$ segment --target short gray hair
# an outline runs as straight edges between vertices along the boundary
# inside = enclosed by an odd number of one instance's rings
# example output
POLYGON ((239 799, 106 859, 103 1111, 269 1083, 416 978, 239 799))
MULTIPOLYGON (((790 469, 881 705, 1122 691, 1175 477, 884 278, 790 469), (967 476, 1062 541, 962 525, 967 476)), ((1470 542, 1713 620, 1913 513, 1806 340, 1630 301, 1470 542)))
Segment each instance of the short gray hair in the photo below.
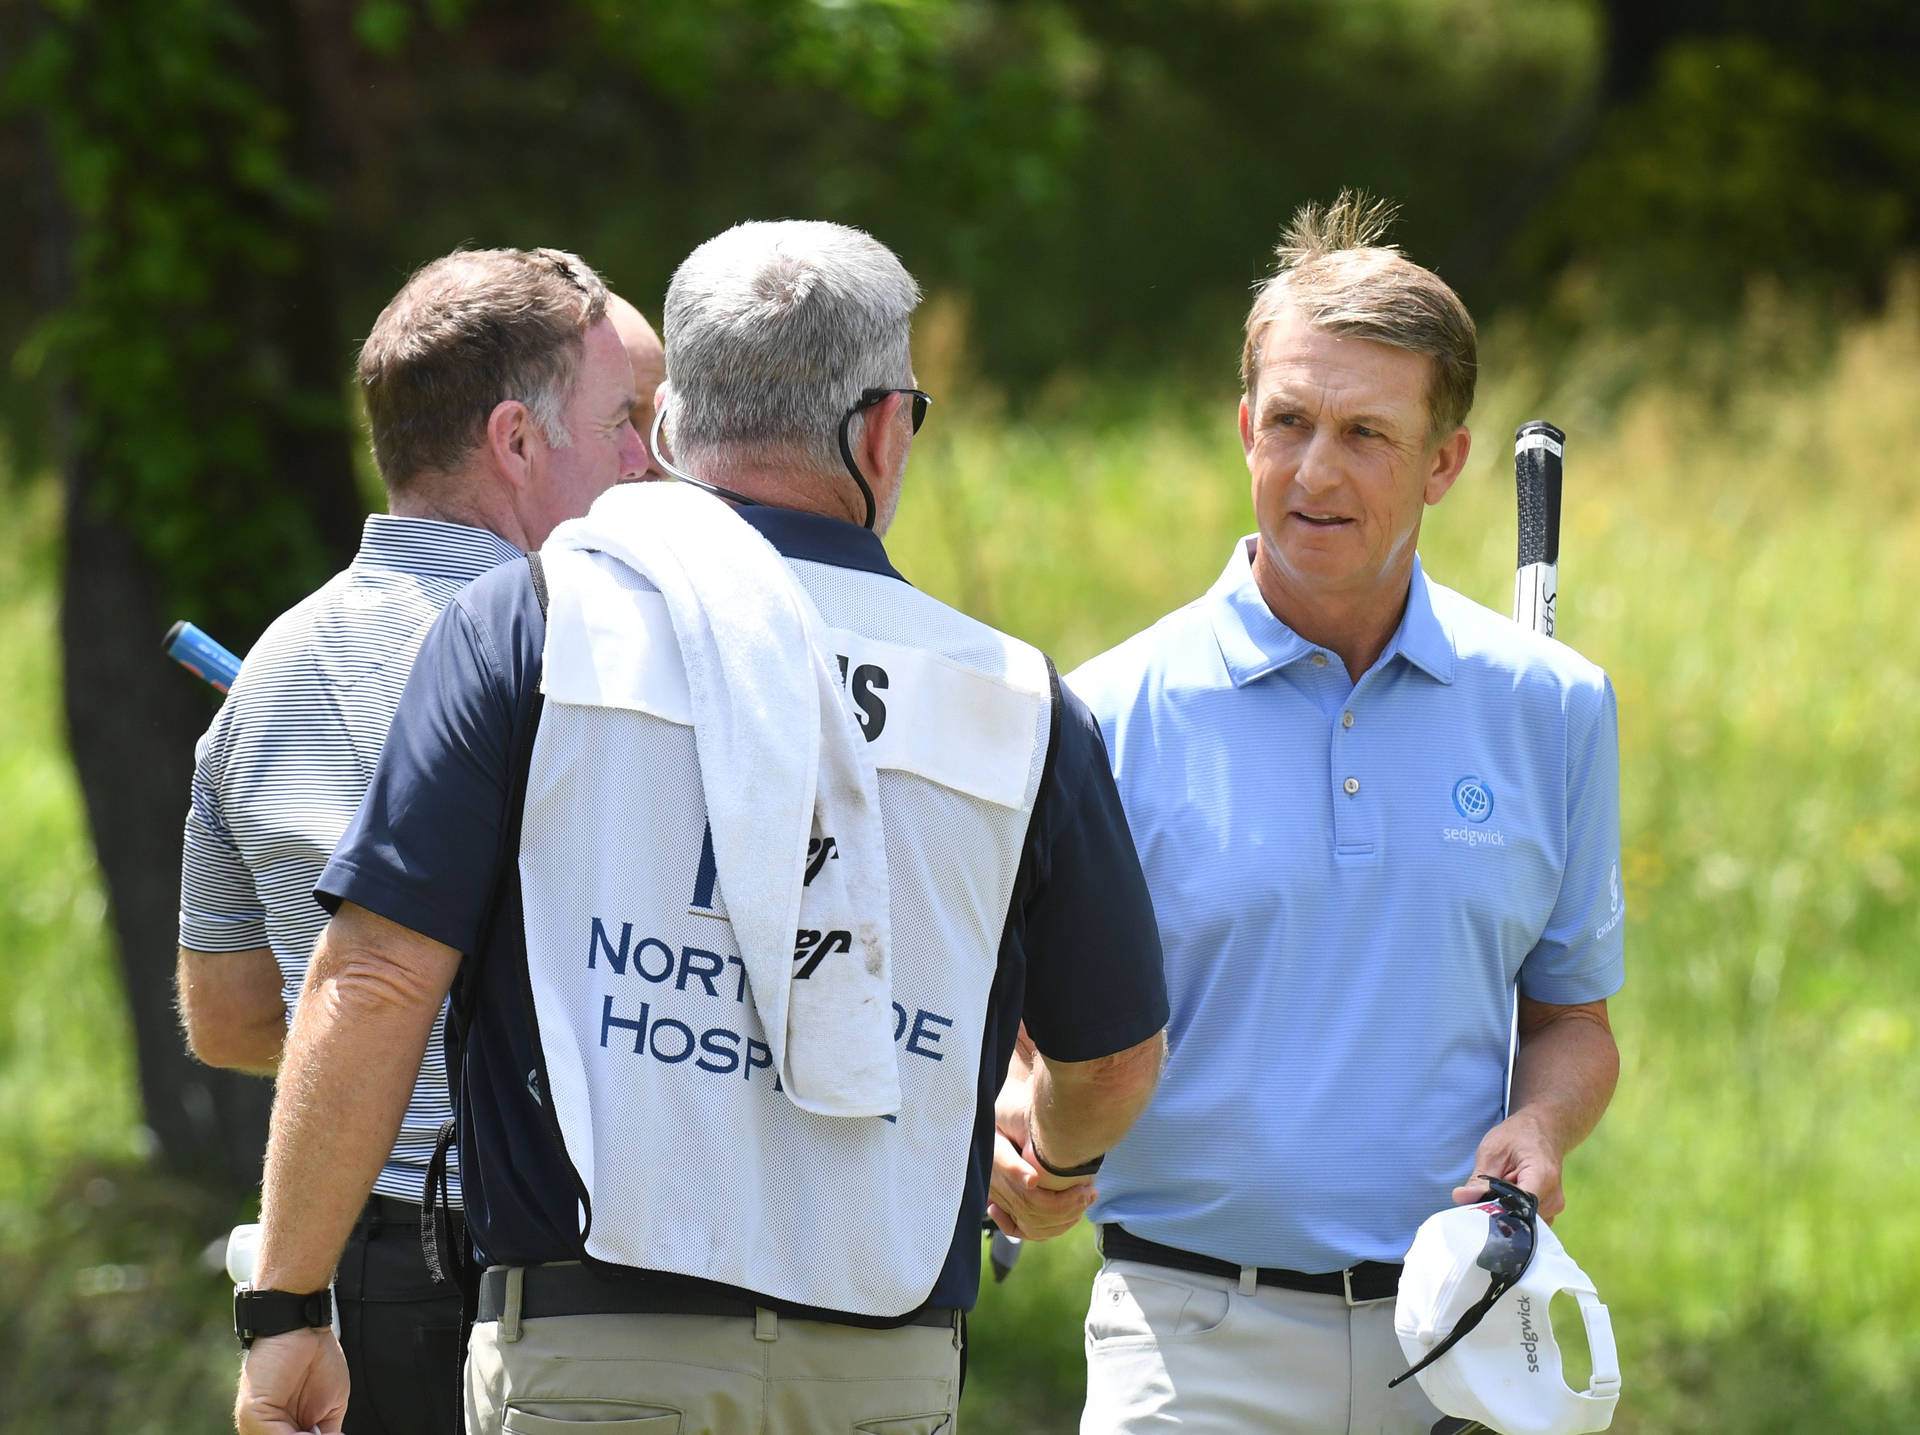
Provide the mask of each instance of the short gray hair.
POLYGON ((1435 437, 1449 434, 1465 421, 1474 401, 1477 373, 1477 337, 1474 322, 1457 293, 1436 274, 1410 260, 1384 239, 1398 213, 1394 204, 1344 189, 1329 208, 1311 202, 1297 211, 1276 249, 1277 271, 1260 286, 1246 321, 1242 360, 1243 389, 1249 401, 1254 400, 1266 329, 1285 311, 1296 308, 1313 327, 1342 337, 1358 337, 1425 356, 1433 362, 1427 403, 1435 437))
POLYGON ((891 250, 860 230, 822 221, 744 222, 703 243, 677 268, 666 297, 663 322, 668 380, 671 386, 669 432, 676 456, 689 463, 725 461, 715 450, 727 449, 802 461, 825 472, 840 472, 837 425, 865 389, 911 385, 910 317, 921 296, 917 285, 891 250))
POLYGON ((550 446, 563 449, 572 441, 562 418, 580 371, 586 331, 606 316, 607 292, 599 276, 577 256, 554 248, 458 250, 418 269, 380 314, 359 353, 357 375, 366 403, 373 453, 388 489, 399 492, 422 474, 453 471, 484 441, 489 417, 499 402, 522 401, 550 446))

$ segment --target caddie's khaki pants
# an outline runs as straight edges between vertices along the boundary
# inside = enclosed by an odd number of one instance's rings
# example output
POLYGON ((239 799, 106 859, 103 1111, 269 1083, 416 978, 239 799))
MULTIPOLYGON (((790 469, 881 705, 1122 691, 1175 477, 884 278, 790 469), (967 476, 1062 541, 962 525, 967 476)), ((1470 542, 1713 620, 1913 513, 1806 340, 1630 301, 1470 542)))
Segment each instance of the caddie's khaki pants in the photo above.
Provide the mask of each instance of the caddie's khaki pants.
POLYGON ((763 1310, 756 1318, 671 1315, 597 1315, 519 1319, 511 1303, 500 1320, 475 1325, 469 1347, 465 1396, 469 1435, 795 1435, 953 1435, 961 1354, 958 1331, 920 1326, 875 1330, 784 1318, 763 1310))
POLYGON ((1259 1286, 1250 1293, 1230 1279, 1123 1260, 1107 1260, 1096 1278, 1085 1329, 1088 1388, 1080 1435, 1136 1435, 1177 1430, 1184 1435, 1426 1435, 1440 1416, 1413 1379, 1390 1391, 1386 1383, 1406 1368, 1393 1328, 1395 1304, 1391 1299, 1348 1306, 1344 1298, 1259 1286))

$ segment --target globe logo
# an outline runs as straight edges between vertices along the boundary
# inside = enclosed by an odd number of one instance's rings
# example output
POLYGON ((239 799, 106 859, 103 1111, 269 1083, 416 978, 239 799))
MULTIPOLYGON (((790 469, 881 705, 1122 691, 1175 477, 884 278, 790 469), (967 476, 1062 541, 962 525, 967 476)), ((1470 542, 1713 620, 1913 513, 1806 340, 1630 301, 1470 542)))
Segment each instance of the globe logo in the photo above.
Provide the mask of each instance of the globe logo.
POLYGON ((1467 776, 1458 781, 1453 790, 1453 802, 1460 815, 1468 821, 1477 824, 1486 822, 1493 811, 1494 802, 1491 790, 1476 776, 1467 776))

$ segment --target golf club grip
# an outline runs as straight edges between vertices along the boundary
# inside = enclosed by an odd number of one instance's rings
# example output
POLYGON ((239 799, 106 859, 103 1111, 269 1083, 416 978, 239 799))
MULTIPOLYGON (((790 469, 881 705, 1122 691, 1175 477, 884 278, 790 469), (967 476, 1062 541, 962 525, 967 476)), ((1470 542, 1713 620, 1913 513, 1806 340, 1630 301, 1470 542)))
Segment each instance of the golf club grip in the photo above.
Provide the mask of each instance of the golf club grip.
POLYGON ((1557 599, 1557 575, 1565 432, 1541 419, 1522 424, 1515 434, 1515 472, 1518 519, 1518 549, 1513 620, 1549 637, 1554 634, 1557 599))
POLYGON ((165 654, 223 694, 228 692, 241 667, 241 659, 191 623, 183 620, 172 624, 163 641, 163 650, 165 654))

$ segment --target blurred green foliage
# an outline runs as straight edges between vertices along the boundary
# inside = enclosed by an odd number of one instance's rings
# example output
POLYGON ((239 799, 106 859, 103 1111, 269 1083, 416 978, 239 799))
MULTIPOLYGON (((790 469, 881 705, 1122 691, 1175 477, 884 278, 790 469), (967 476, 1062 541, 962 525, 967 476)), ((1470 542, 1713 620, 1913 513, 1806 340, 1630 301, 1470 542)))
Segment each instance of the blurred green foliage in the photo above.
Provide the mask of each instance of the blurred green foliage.
POLYGON ((312 509, 293 485, 274 481, 278 443, 346 445, 347 420, 336 383, 305 383, 270 337, 283 319, 256 312, 262 297, 298 304, 303 296, 276 290, 272 281, 296 271, 327 213, 327 200, 293 155, 295 118, 274 100, 262 75, 262 20, 235 0, 186 0, 112 7, 71 1, 46 8, 7 78, 7 106, 37 113, 66 214, 35 215, 43 225, 65 222, 69 241, 58 255, 66 297, 15 354, 15 371, 29 380, 53 372, 69 384, 67 443, 88 467, 91 501, 121 517, 194 610, 253 628, 326 573, 326 552, 312 509))
POLYGON ((8 50, 0 173, 64 203, 66 236, 0 221, 0 255, 36 272, 64 267, 31 331, 16 298, 0 300, 0 332, 21 382, 0 410, 15 452, 45 452, 47 377, 71 380, 70 437, 99 469, 98 501, 126 517, 183 601, 251 632, 352 536, 318 490, 346 491, 344 456, 294 483, 288 455, 343 454, 345 351, 411 267, 459 243, 561 244, 579 250, 648 310, 691 245, 740 218, 803 214, 860 223, 893 244, 924 283, 969 305, 978 365, 1020 408, 1043 399, 1054 376, 1210 378, 1282 220, 1297 203, 1357 183, 1405 203, 1404 244, 1460 287, 1477 313, 1525 300, 1558 336, 1666 322, 1725 323, 1760 278, 1846 310, 1875 302, 1890 263, 1920 240, 1920 12, 1874 0, 1709 0, 1684 8, 1627 0, 634 0, 572 0, 535 9, 502 0, 27 0, 0 19, 8 50))
POLYGON ((1890 260, 1920 238, 1920 87, 1912 83, 1912 52, 1900 83, 1875 84, 1858 75, 1829 76, 1800 53, 1747 34, 1682 39, 1660 56, 1646 94, 1608 116, 1592 149, 1526 234, 1517 262, 1538 275, 1560 274, 1571 264, 1605 279, 1588 291, 1598 301, 1589 317, 1626 325, 1664 314, 1721 321, 1737 310, 1756 275, 1826 297, 1877 297, 1890 260))

